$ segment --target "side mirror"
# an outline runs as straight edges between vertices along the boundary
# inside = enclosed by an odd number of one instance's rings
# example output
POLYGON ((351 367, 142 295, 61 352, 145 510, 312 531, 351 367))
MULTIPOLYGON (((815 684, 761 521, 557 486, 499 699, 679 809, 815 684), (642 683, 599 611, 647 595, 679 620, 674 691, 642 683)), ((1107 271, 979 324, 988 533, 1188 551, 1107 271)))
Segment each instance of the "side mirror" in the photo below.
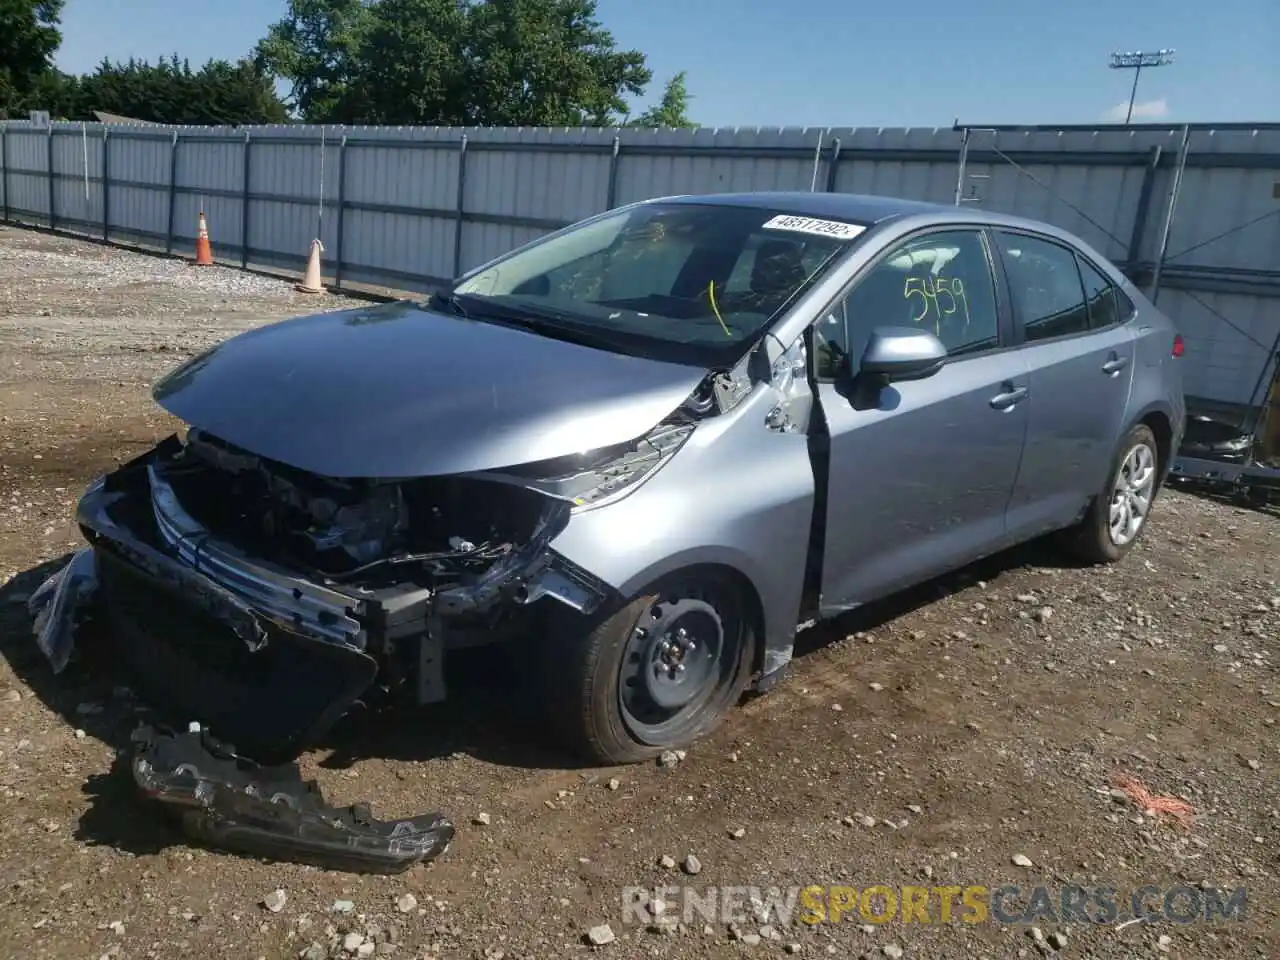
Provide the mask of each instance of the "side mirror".
POLYGON ((879 327, 872 331, 859 366, 859 373, 884 383, 925 379, 936 373, 941 367, 947 356, 947 349, 933 333, 909 327, 879 327))

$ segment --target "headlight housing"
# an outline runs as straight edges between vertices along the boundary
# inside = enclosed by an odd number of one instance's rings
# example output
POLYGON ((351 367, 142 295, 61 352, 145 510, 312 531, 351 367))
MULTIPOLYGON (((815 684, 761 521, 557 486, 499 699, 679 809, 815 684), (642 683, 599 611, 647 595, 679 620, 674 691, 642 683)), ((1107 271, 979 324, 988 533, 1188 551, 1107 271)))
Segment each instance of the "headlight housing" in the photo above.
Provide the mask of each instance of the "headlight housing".
POLYGON ((570 456, 521 465, 490 476, 525 486, 571 503, 571 513, 587 510, 621 499, 654 474, 676 454, 692 434, 701 420, 730 412, 745 398, 752 388, 752 381, 747 372, 748 356, 732 370, 708 376, 671 415, 639 439, 570 456))
POLYGON ((508 473, 528 478, 526 485, 571 503, 574 512, 604 505, 627 494, 671 459, 696 428, 693 422, 670 420, 660 424, 639 440, 578 455, 524 465, 508 473))

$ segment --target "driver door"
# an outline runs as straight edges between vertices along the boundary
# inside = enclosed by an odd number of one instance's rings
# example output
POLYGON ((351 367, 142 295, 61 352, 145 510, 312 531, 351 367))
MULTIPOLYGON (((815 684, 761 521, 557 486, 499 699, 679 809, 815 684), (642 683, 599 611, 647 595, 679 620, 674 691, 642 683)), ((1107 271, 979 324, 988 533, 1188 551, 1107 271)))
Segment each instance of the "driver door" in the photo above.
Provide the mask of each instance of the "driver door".
POLYGON ((825 424, 826 481, 820 607, 828 615, 927 579, 1002 548, 1006 542, 1006 513, 1018 471, 1028 420, 1028 371, 1016 351, 1002 352, 1004 322, 987 237, 981 229, 951 229, 918 235, 899 243, 862 273, 832 312, 813 327, 818 399, 825 424), (948 349, 948 361, 928 379, 888 384, 869 403, 850 389, 863 350, 874 327, 916 325, 936 333, 948 349), (846 355, 848 368, 840 371, 838 360, 846 355))

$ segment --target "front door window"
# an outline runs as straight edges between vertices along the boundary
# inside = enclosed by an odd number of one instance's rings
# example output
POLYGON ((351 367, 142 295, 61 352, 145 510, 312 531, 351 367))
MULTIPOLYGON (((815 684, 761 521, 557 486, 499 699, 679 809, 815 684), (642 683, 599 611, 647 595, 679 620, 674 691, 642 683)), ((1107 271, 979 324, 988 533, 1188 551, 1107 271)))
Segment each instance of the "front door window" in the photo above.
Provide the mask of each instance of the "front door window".
POLYGON ((849 372, 854 373, 873 328, 885 326, 916 327, 938 335, 951 356, 960 356, 998 345, 998 310, 990 259, 982 233, 973 229, 932 233, 904 242, 864 275, 834 310, 814 327, 819 378, 834 378, 841 357, 850 357, 849 372))

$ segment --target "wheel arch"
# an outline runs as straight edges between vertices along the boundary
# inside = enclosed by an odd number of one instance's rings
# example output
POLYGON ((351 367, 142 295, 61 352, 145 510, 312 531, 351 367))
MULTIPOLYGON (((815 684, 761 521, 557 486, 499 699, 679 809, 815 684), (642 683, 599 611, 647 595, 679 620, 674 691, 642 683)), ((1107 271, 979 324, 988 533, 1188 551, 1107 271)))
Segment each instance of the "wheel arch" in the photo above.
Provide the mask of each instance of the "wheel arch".
POLYGON ((1151 430, 1156 440, 1158 457, 1157 488, 1162 487, 1172 465, 1176 452, 1173 447, 1175 432, 1172 413, 1161 405, 1152 405, 1139 412, 1126 429, 1126 434, 1136 426, 1143 425, 1151 430))

